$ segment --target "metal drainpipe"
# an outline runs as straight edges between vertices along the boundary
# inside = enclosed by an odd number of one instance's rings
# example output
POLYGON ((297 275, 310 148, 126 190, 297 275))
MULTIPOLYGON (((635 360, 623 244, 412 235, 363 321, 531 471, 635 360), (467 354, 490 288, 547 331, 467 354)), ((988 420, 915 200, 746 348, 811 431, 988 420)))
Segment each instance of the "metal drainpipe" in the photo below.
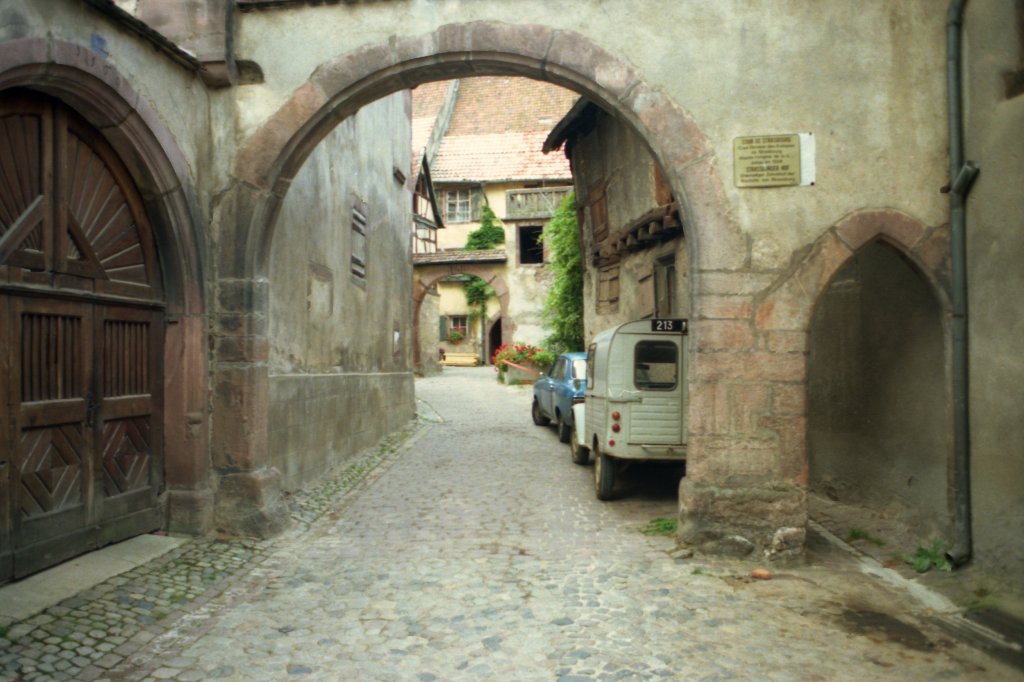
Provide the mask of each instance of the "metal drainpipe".
POLYGON ((967 195, 980 169, 973 163, 964 161, 961 67, 961 29, 966 0, 952 0, 948 10, 947 42, 948 127, 949 133, 951 234, 951 253, 953 313, 952 324, 952 374, 954 446, 954 544, 945 554, 953 566, 960 566, 970 560, 972 552, 971 518, 967 332, 966 225, 965 207, 967 195))

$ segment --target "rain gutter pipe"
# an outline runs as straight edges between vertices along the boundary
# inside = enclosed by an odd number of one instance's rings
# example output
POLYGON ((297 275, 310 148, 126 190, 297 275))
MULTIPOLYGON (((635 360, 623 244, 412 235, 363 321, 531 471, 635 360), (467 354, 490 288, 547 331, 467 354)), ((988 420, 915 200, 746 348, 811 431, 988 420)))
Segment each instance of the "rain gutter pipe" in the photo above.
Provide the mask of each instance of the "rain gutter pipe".
POLYGON ((967 195, 980 170, 975 164, 964 159, 962 89, 962 61, 961 30, 966 0, 952 0, 948 10, 947 33, 947 79, 949 158, 950 168, 949 185, 951 221, 952 315, 952 379, 954 447, 954 531, 953 545, 946 553, 948 560, 956 567, 970 560, 972 552, 968 378, 967 333, 966 222, 965 208, 967 195))

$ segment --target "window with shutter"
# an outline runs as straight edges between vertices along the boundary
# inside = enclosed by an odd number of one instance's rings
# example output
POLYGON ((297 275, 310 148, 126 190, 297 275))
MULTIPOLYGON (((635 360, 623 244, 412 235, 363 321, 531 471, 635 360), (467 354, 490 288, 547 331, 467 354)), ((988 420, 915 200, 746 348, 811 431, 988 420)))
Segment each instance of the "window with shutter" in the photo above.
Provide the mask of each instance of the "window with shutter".
POLYGON ((618 309, 619 291, 619 266, 617 265, 603 269, 599 272, 598 293, 598 313, 604 313, 614 312, 618 309))
POLYGON ((353 202, 351 225, 352 230, 351 241, 350 271, 356 283, 365 284, 367 267, 367 234, 368 230, 367 209, 366 203, 358 199, 353 202))

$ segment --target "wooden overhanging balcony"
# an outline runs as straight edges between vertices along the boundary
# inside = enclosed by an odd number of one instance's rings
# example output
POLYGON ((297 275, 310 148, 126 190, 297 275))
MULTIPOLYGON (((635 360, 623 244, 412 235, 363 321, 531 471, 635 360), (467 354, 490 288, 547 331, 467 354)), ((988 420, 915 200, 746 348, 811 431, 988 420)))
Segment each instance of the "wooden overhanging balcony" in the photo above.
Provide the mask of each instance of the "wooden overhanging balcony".
POLYGON ((618 262, 624 253, 643 250, 683 235, 683 228, 678 205, 675 201, 653 208, 624 226, 598 244, 592 255, 592 263, 598 267, 618 262))
POLYGON ((506 194, 506 219, 547 219, 551 217, 558 206, 568 193, 572 190, 571 186, 516 190, 509 190, 506 194))

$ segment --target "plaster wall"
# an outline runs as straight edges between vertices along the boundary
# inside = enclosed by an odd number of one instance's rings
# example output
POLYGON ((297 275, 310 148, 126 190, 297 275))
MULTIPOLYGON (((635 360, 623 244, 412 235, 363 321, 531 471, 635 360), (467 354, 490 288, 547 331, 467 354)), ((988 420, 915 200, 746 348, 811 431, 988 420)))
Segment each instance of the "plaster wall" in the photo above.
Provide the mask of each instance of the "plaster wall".
POLYGON ((971 463, 974 546, 974 562, 979 566, 1017 586, 1024 584, 1024 545, 1020 541, 1020 529, 1024 523, 1024 424, 1021 418, 1021 392, 1024 385, 1024 318, 1020 293, 1024 290, 1024 195, 1021 183, 1024 161, 1024 95, 1007 98, 1003 74, 1024 71, 1024 35, 1020 31, 1020 4, 1004 0, 972 0, 967 6, 964 27, 965 51, 965 158, 976 162, 982 170, 969 196, 967 208, 968 339, 970 379, 971 463))
MULTIPOLYGON (((239 14, 236 56, 260 64, 265 82, 213 92, 142 39, 76 0, 8 0, 0 13, 0 40, 45 36, 52 57, 69 42, 93 69, 125 78, 180 149, 197 193, 201 224, 210 224, 211 281, 218 276, 217 307, 210 319, 214 366, 212 464, 223 473, 249 472, 254 481, 268 481, 265 435, 252 417, 266 413, 266 340, 266 291, 262 255, 244 251, 250 226, 261 223, 245 209, 287 189, 289 178, 266 175, 293 141, 303 151, 304 122, 322 106, 318 94, 343 99, 348 77, 404 54, 420 56, 471 49, 471 60, 437 67, 432 74, 494 68, 531 75, 542 58, 546 75, 564 86, 575 72, 628 118, 647 138, 676 186, 691 190, 680 202, 710 223, 687 225, 693 314, 702 323, 691 347, 695 379, 703 388, 691 397, 691 487, 680 489, 684 540, 715 539, 719 523, 728 539, 761 523, 749 537, 784 537, 802 523, 802 440, 805 426, 804 355, 810 307, 832 272, 873 228, 850 215, 873 211, 887 216, 889 231, 922 238, 902 243, 941 268, 942 236, 934 229, 949 220, 946 199, 937 191, 946 181, 944 38, 945 4, 929 0, 781 3, 770 0, 653 0, 595 5, 581 0, 521 0, 515 10, 535 28, 509 24, 508 3, 454 0, 327 4, 239 14), (816 184, 812 187, 737 190, 732 183, 732 140, 738 135, 810 131, 816 138, 816 184), (231 182, 228 168, 277 183, 274 187, 231 182), (239 140, 259 141, 241 161, 235 158, 239 140), (510 53, 494 62, 486 50, 493 40, 510 53), (440 27, 452 24, 469 26, 465 33, 440 27)), ((1021 317, 1009 292, 1021 290, 1020 192, 1022 103, 1002 94, 1004 73, 1022 68, 1017 4, 1008 0, 971 0, 966 18, 967 154, 984 168, 968 202, 975 560, 1020 577, 1024 560, 1015 532, 1024 513, 1020 487, 1024 441, 1019 415, 1021 317)), ((275 381, 293 373, 334 375, 319 341, 311 351, 275 350, 275 381)), ((281 221, 277 242, 297 228, 281 221)), ((644 308, 639 293, 630 305, 644 308)))
MULTIPOLYGON (((511 268, 506 276, 510 293, 508 309, 509 317, 515 322, 514 337, 506 341, 517 341, 542 346, 549 332, 543 325, 541 315, 548 291, 555 275, 545 264, 527 264, 511 268)), ((510 255, 510 260, 515 256, 510 255)))
POLYGON ((375 102, 340 124, 316 148, 295 179, 282 206, 278 231, 271 247, 269 323, 270 367, 268 431, 270 462, 280 470, 285 490, 298 488, 413 417, 414 399, 411 366, 411 260, 409 230, 410 188, 395 181, 392 169, 409 167, 409 96, 406 91, 375 102), (361 282, 350 273, 350 260, 357 237, 351 227, 353 206, 357 200, 366 203, 366 282, 361 282))

